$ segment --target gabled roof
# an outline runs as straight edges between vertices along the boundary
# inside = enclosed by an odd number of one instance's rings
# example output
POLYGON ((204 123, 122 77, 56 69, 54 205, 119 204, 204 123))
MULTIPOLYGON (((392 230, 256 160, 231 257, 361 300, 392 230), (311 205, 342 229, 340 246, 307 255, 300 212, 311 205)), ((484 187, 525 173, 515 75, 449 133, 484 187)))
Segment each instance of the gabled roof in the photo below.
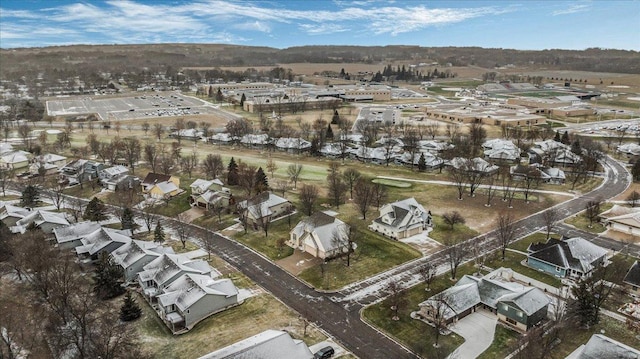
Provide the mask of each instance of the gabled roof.
MULTIPOLYGON (((443 299, 448 306, 445 312, 445 318, 447 319, 463 312, 472 307, 481 303, 486 305, 492 308, 496 308, 498 303, 506 303, 517 307, 528 315, 532 314, 547 306, 551 300, 538 288, 528 287, 512 282, 503 281, 498 278, 493 278, 495 271, 481 278, 468 275, 463 276, 454 286, 449 288, 442 292, 443 299)), ((435 296, 420 304, 420 306, 430 305, 434 306, 437 297, 435 296)))
POLYGON ((196 179, 190 186, 190 188, 195 189, 197 189, 199 193, 201 193, 205 192, 208 188, 214 184, 216 180, 222 184, 218 179, 214 180, 196 179))
POLYGON ((148 241, 133 240, 129 243, 122 246, 111 253, 114 262, 120 265, 125 269, 132 265, 145 256, 149 256, 158 257, 165 253, 174 254, 172 247, 165 247, 157 243, 148 241))
POLYGON ((622 207, 624 206, 615 205, 611 209, 600 214, 601 217, 604 217, 606 222, 614 222, 623 224, 629 226, 633 227, 640 228, 640 208, 622 207))
POLYGON ((0 207, 0 220, 9 217, 19 218, 23 218, 31 212, 30 210, 17 206, 15 206, 7 203, 2 207, 0 207))
POLYGON ((623 359, 636 359, 640 358, 640 350, 631 347, 601 334, 594 334, 582 349, 578 356, 574 357, 577 359, 604 359, 608 358, 623 359))
POLYGON ((108 176, 111 177, 119 175, 128 173, 129 171, 127 167, 121 165, 117 165, 107 168, 104 169, 100 172, 102 172, 108 176))
POLYGON ((100 223, 89 221, 81 222, 69 226, 56 228, 52 231, 56 239, 57 243, 63 243, 71 241, 80 239, 100 229, 101 227, 100 223))
POLYGON ((258 195, 248 200, 243 201, 239 203, 240 208, 248 208, 251 215, 255 218, 262 216, 267 216, 271 214, 271 208, 278 205, 290 202, 286 199, 278 196, 271 192, 263 192, 258 195))
POLYGON ((428 214, 424 207, 415 200, 416 199, 412 197, 406 199, 387 204, 380 208, 380 216, 374 220, 375 222, 395 228, 399 228, 410 223, 410 219, 415 216, 420 217, 420 222, 425 222, 428 218, 428 214))
POLYGON ((286 149, 296 149, 300 150, 310 148, 311 144, 310 142, 301 138, 279 138, 275 144, 277 148, 286 149))
POLYGON ((287 332, 275 330, 268 330, 203 356, 198 359, 312 359, 313 355, 309 349, 303 341, 293 339, 287 332))
POLYGON ((4 142, 0 142, 0 155, 13 151, 13 147, 11 144, 4 142))
POLYGON ((550 239, 547 243, 531 243, 528 249, 529 256, 566 269, 573 269, 585 273, 589 272, 593 267, 592 263, 606 255, 607 250, 579 237, 561 240, 550 239))
POLYGON ((24 162, 29 160, 28 155, 29 157, 30 153, 23 151, 15 151, 11 152, 8 152, 1 155, 0 158, 3 162, 10 164, 13 163, 17 163, 24 162))
POLYGON ((207 262, 203 260, 193 260, 186 256, 179 254, 174 254, 164 253, 163 255, 155 259, 143 267, 144 271, 139 273, 140 279, 143 281, 153 280, 161 287, 165 282, 176 274, 181 271, 186 273, 207 274, 211 273, 215 270, 209 266, 207 262))
POLYGON ((37 157, 36 159, 41 162, 49 163, 53 162, 64 161, 68 158, 67 157, 56 154, 49 153, 37 157))
POLYGON ((636 261, 631 267, 624 278, 623 282, 631 285, 640 287, 640 265, 638 261, 636 261))
POLYGON ((19 232, 24 233, 24 230, 33 222, 37 227, 44 223, 49 223, 64 226, 70 225, 63 213, 52 212, 44 210, 35 210, 26 215, 21 219, 16 222, 16 226, 11 231, 16 230, 19 232))
POLYGON ((156 186, 162 193, 166 194, 170 193, 179 189, 179 188, 175 183, 167 181, 163 181, 155 184, 155 188, 156 186))
POLYGON ((317 212, 310 216, 300 221, 292 231, 307 244, 320 249, 326 253, 335 250, 339 243, 343 243, 342 240, 345 240, 348 233, 349 226, 344 222, 334 217, 323 212, 317 212), (340 240, 337 244, 334 236, 339 236, 340 240))
POLYGON ((480 172, 489 173, 497 170, 499 166, 492 165, 482 158, 476 157, 469 160, 461 157, 456 157, 449 161, 449 165, 459 170, 480 172))
POLYGON ((132 241, 130 229, 123 231, 102 227, 81 239, 82 245, 75 248, 77 254, 85 254, 94 255, 112 243, 116 242, 122 245, 129 243, 132 241))
POLYGON ((238 294, 238 290, 230 279, 214 279, 210 276, 190 273, 185 273, 162 290, 163 294, 157 296, 158 301, 162 306, 175 305, 183 312, 203 297, 209 295, 222 296, 227 298, 238 294))

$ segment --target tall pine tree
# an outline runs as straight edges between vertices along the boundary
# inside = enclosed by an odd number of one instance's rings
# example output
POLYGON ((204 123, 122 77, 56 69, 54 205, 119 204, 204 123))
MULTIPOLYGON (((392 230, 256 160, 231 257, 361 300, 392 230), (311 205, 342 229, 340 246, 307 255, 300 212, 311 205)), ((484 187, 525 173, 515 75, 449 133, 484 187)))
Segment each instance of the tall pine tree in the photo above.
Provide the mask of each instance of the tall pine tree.
POLYGON ((134 230, 136 226, 134 219, 134 215, 132 211, 129 207, 125 207, 122 213, 122 220, 121 218, 122 229, 129 229, 134 230))
POLYGON ((262 168, 263 167, 259 167, 255 174, 255 192, 259 194, 269 189, 268 179, 265 173, 262 168))
POLYGON ((136 301, 132 296, 130 291, 128 291, 124 299, 123 304, 120 310, 120 319, 125 322, 134 320, 140 317, 142 313, 141 309, 138 305, 136 301))
POLYGON ((337 110, 334 110, 334 113, 332 117, 331 124, 335 124, 336 125, 340 123, 340 118, 339 114, 337 110))
POLYGON ((426 159, 425 158, 424 153, 421 153, 418 163, 418 170, 422 172, 423 171, 425 171, 427 167, 426 163, 426 159))
POLYGON ((100 254, 96 263, 94 278, 94 290, 99 298, 103 299, 111 299, 123 293, 125 289, 122 285, 123 281, 123 273, 120 266, 112 262, 107 252, 103 250, 100 254))
POLYGON ((238 166, 234 159, 234 157, 232 157, 228 165, 227 172, 227 184, 230 185, 238 185, 238 166))
POLYGON ((99 198, 95 197, 89 202, 86 208, 84 213, 83 218, 90 221, 101 221, 107 219, 106 208, 103 202, 99 198))
POLYGON ((26 186, 22 193, 20 204, 24 207, 32 207, 36 205, 39 200, 39 191, 37 187, 32 185, 27 185, 29 186, 26 186))
POLYGON ((333 139, 334 137, 333 131, 331 125, 332 124, 329 124, 326 131, 326 138, 329 139, 333 139))
POLYGON ((162 226, 160 221, 157 221, 156 226, 154 230, 154 242, 163 243, 165 240, 165 235, 164 230, 162 226))

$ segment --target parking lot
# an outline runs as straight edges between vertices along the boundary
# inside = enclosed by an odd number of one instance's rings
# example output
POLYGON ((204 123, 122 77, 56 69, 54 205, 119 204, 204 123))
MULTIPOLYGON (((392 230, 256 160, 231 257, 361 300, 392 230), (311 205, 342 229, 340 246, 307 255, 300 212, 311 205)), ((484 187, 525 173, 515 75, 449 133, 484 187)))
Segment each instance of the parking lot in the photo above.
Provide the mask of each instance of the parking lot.
POLYGON ((121 120, 157 117, 168 117, 218 113, 217 109, 212 105, 196 98, 185 96, 179 93, 156 93, 152 94, 142 94, 135 96, 111 98, 89 97, 80 97, 72 99, 47 101, 46 105, 48 116, 62 116, 85 115, 95 113, 103 120, 121 120))

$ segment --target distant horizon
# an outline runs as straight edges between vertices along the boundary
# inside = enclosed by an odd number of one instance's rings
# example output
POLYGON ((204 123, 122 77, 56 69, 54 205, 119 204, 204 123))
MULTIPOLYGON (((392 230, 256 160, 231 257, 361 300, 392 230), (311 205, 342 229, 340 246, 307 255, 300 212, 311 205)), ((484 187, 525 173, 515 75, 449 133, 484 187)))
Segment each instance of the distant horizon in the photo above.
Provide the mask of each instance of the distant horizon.
POLYGON ((511 1, 493 0, 465 1, 391 0, 243 1, 221 0, 67 0, 45 1, 3 0, 0 6, 0 49, 11 49, 62 46, 182 44, 213 44, 247 46, 260 46, 278 49, 308 46, 365 46, 474 47, 531 51, 554 50, 572 50, 581 51, 589 49, 640 51, 640 0, 595 1, 583 0, 565 1, 511 1))
POLYGON ((278 50, 282 50, 301 47, 395 47, 409 47, 432 48, 475 48, 499 50, 528 51, 551 51, 555 50, 566 51, 584 51, 594 49, 598 49, 604 51, 623 51, 636 52, 640 53, 640 50, 613 48, 593 47, 578 49, 556 48, 530 49, 521 48, 523 49, 501 47, 465 46, 454 46, 450 45, 434 46, 428 46, 412 44, 365 45, 353 44, 320 44, 298 45, 279 48, 277 47, 262 45, 254 45, 227 43, 204 43, 182 42, 163 42, 159 43, 112 43, 98 44, 84 43, 25 47, 18 47, 6 48, 0 47, 3 51, 18 50, 41 49, 60 47, 89 46, 142 46, 165 45, 213 45, 228 46, 251 47, 261 47, 270 48, 278 50))

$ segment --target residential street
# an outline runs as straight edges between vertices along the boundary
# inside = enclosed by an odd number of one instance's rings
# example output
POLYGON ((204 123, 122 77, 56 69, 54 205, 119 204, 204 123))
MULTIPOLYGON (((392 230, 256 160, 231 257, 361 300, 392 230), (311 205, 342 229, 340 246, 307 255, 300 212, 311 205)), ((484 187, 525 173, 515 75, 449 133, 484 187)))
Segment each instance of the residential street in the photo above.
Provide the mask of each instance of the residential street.
MULTIPOLYGON (((218 241, 215 249, 215 253, 236 267, 251 279, 330 334, 345 347, 360 358, 413 358, 415 355, 366 324, 360 318, 360 312, 365 306, 376 302, 385 297, 384 288, 390 278, 397 280, 406 288, 419 282, 418 267, 429 261, 436 263, 441 272, 446 269, 443 256, 438 253, 405 264, 332 294, 319 293, 286 272, 261 255, 230 239, 217 235, 218 241)), ((627 188, 631 180, 630 174, 618 163, 608 158, 605 162, 605 180, 601 186, 584 196, 570 200, 556 206, 562 216, 567 217, 583 210, 588 200, 595 198, 608 199, 617 195, 627 188)), ((543 228, 543 224, 542 211, 516 222, 518 239, 543 228)), ((497 242, 493 239, 496 233, 490 232, 469 240, 484 242, 483 247, 488 251, 497 247, 497 242)), ((560 233, 571 229, 564 226, 558 226, 560 233)), ((202 234, 207 229, 197 228, 202 234)))

